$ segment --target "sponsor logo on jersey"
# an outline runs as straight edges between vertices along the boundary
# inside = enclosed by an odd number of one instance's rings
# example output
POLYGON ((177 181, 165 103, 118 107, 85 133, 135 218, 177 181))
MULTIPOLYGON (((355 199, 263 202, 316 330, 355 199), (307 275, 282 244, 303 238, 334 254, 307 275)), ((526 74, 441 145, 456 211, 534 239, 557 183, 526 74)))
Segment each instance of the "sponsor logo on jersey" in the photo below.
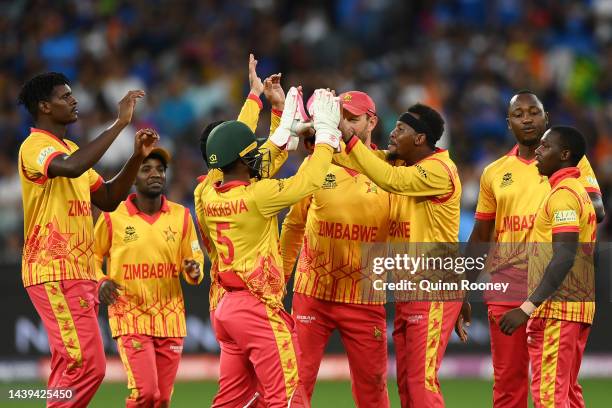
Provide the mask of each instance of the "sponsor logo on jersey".
POLYGON ((420 176, 424 178, 427 178, 427 171, 418 164, 416 164, 414 165, 417 170, 418 171, 420 176))
POLYGON ((501 184, 500 185, 501 188, 507 187, 513 183, 512 174, 513 173, 508 172, 503 175, 501 184))
POLYGON ((325 178, 324 182, 322 186, 323 189, 332 189, 337 187, 336 178, 336 176, 332 173, 328 173, 325 178))
POLYGON ((573 210, 561 210, 563 211, 558 211, 553 214, 554 223, 558 223, 575 222, 577 221, 577 215, 575 211, 573 210))
POLYGON ((124 242, 126 243, 135 241, 139 238, 134 227, 130 225, 127 225, 125 229, 124 242))
POLYGON ((57 150, 52 146, 48 146, 41 150, 39 154, 37 159, 37 163, 42 166, 45 162, 48 156, 57 150))

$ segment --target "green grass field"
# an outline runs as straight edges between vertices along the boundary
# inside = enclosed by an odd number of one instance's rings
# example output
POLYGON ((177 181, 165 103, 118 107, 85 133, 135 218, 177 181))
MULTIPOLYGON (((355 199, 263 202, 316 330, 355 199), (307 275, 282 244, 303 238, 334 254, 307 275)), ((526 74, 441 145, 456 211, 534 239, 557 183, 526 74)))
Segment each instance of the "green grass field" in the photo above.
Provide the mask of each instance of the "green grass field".
MULTIPOLYGON (((487 381, 467 379, 463 380, 445 380, 441 383, 447 408, 481 408, 491 407, 491 391, 492 383, 487 381)), ((216 382, 180 382, 175 385, 175 391, 172 403, 172 408, 202 407, 209 406, 217 388, 216 382)), ((312 407, 350 408, 355 406, 352 401, 350 382, 336 382, 324 381, 317 384, 313 398, 312 407)), ((610 407, 610 390, 612 383, 611 379, 591 379, 581 381, 585 398, 586 406, 590 408, 599 408, 610 407)), ((124 384, 114 383, 104 383, 89 406, 93 408, 101 408, 120 407, 124 406, 124 400, 127 395, 127 390, 124 384)), ((21 388, 35 389, 42 384, 29 384, 1 384, 2 395, 0 402, 1 407, 27 408, 45 406, 39 401, 7 401, 7 390, 21 388)), ((389 385, 389 391, 392 407, 399 407, 399 400, 395 384, 392 381, 389 385)))

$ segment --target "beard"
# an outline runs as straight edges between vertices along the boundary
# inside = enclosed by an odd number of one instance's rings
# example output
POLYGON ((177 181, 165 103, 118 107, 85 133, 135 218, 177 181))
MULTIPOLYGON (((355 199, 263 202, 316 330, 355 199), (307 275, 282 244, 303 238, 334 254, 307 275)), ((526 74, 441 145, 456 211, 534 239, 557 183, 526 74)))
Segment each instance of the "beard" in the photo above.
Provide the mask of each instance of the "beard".
POLYGON ((392 161, 400 159, 396 149, 395 151, 391 152, 390 151, 387 155, 387 160, 391 160, 392 161))

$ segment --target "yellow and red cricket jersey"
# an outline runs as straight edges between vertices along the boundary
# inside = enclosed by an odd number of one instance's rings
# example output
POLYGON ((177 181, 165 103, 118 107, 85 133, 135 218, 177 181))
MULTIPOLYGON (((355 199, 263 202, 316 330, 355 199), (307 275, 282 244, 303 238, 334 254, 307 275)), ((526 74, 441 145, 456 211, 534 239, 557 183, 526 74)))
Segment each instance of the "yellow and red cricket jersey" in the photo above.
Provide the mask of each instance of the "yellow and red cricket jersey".
POLYGON ((594 294, 594 274, 593 255, 596 236, 596 217, 592 202, 584 186, 580 180, 580 171, 576 166, 559 170, 551 176, 549 182, 552 189, 545 197, 536 215, 533 229, 527 238, 530 244, 528 266, 530 292, 539 284, 552 257, 552 242, 554 233, 577 232, 579 236, 579 243, 574 264, 553 298, 546 301, 533 313, 532 317, 548 318, 592 324, 595 309, 594 294))
MULTIPOLYGON (((101 214, 95 226, 95 249, 97 273, 98 279, 110 278, 124 288, 119 298, 114 304, 109 306, 109 322, 113 337, 129 334, 140 334, 158 337, 186 337, 185 312, 182 292, 179 279, 182 271, 182 264, 184 259, 195 259, 203 269, 203 256, 189 210, 181 205, 170 201, 162 196, 162 208, 157 214, 149 215, 141 212, 134 203, 135 194, 131 194, 114 212, 101 214), (106 276, 102 270, 103 257, 107 257, 106 276)), ((203 273, 197 283, 186 274, 182 276, 189 284, 197 284, 201 282, 203 273)))
MULTIPOLYGON (((281 249, 286 279, 291 275, 299 251, 299 259, 295 277, 294 292, 328 301, 357 304, 381 304, 386 301, 384 293, 373 290, 371 278, 376 278, 369 272, 369 265, 363 264, 362 251, 363 244, 386 241, 389 212, 389 194, 380 188, 364 175, 350 169, 332 164, 320 189, 293 206, 284 221, 281 236, 281 249)), ((306 158, 302 166, 310 159, 306 158)))
MULTIPOLYGON (((462 189, 456 166, 446 150, 438 149, 431 155, 411 166, 394 166, 380 159, 379 156, 370 151, 354 137, 349 143, 346 150, 351 163, 349 166, 367 174, 378 186, 391 193, 388 241, 395 244, 408 243, 404 250, 412 256, 421 256, 417 243, 456 243, 458 239, 460 212, 460 201, 462 189)), ((437 291, 425 294, 417 290, 408 292, 396 293, 396 300, 429 299, 449 300, 458 298, 460 292, 448 291, 437 291)), ((449 283, 449 275, 446 271, 429 271, 417 272, 411 280, 418 281, 419 277, 433 281, 441 279, 449 283)), ((425 251, 435 249, 429 246, 424 246, 425 251)), ((459 275, 450 275, 451 279, 458 279, 459 275)), ((396 246, 395 252, 403 250, 396 246)))
MULTIPOLYGON (((495 273, 500 270, 512 267, 521 270, 526 270, 527 264, 525 253, 525 245, 528 233, 532 229, 536 213, 545 196, 550 192, 550 185, 545 176, 539 175, 536 165, 535 160, 525 160, 518 156, 518 144, 509 153, 486 167, 483 172, 480 182, 480 189, 475 217, 478 220, 495 220, 495 242, 502 243, 496 250, 490 265, 490 272, 495 273)), ((581 172, 580 181, 588 192, 595 192, 601 194, 597 182, 590 164, 585 156, 577 165, 581 172)))
POLYGON ((30 134, 21 145, 18 158, 18 169, 21 183, 24 214, 24 245, 22 261, 22 278, 25 287, 46 282, 71 279, 84 279, 95 280, 95 267, 93 253, 93 225, 90 193, 97 190, 103 183, 103 179, 91 168, 77 178, 56 177, 48 178, 48 167, 52 160, 60 155, 69 155, 78 150, 78 146, 69 140, 59 138, 44 130, 32 128, 30 134))
POLYGON ((278 223, 276 215, 283 209, 297 202, 319 188, 327 172, 332 155, 332 148, 323 144, 317 146, 311 158, 295 176, 285 179, 265 179, 254 182, 230 182, 223 184, 219 182, 202 188, 201 199, 202 207, 200 220, 204 229, 208 232, 211 243, 217 254, 218 273, 217 280, 225 287, 245 288, 264 303, 273 308, 282 308, 282 299, 285 293, 285 279, 282 268, 282 261, 279 251, 278 223))
MULTIPOLYGON (((219 284, 217 277, 218 270, 217 259, 217 254, 214 246, 210 245, 210 236, 208 231, 203 222, 203 205, 201 197, 204 189, 223 179, 223 173, 218 169, 211 169, 208 174, 200 176, 194 194, 194 198, 196 217, 204 245, 211 263, 210 271, 211 283, 209 295, 209 306, 210 310, 215 310, 218 303, 225 293, 225 291, 219 284)), ((257 96, 250 94, 246 100, 241 110, 237 120, 245 123, 254 133, 256 129, 260 111, 262 107, 262 102, 257 96)), ((271 142, 267 141, 259 148, 270 152, 270 177, 277 173, 288 157, 288 152, 280 149, 271 142)), ((272 110, 271 118, 270 135, 278 128, 282 112, 272 110)))

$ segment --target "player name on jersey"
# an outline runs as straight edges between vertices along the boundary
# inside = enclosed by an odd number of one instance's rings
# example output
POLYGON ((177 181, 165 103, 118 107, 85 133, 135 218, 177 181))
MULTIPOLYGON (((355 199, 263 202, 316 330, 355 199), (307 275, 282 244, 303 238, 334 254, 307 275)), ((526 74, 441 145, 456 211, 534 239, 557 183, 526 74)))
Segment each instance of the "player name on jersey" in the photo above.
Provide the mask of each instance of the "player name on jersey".
POLYGON ((212 202, 208 203, 204 206, 204 210, 207 216, 227 216, 235 214, 239 214, 244 212, 248 212, 249 210, 244 200, 242 199, 238 200, 221 202, 212 202))

